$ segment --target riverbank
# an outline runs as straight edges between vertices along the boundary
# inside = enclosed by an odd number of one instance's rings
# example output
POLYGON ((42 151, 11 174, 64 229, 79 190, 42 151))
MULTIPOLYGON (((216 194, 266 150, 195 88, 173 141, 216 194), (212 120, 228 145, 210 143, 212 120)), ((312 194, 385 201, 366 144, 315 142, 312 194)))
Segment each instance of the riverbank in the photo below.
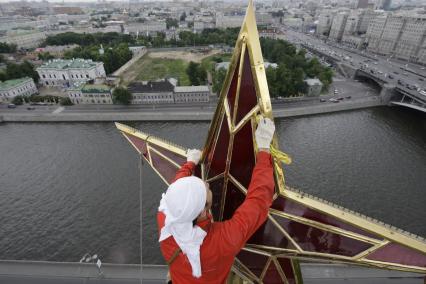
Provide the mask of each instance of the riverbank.
MULTIPOLYGON (((141 110, 141 112, 126 112, 122 111, 102 112, 92 111, 87 113, 83 112, 74 113, 70 112, 48 113, 20 113, 6 112, 0 113, 0 122, 86 122, 137 121, 210 121, 213 115, 213 111, 209 110, 184 111, 174 110, 163 111, 162 110, 141 110)), ((338 103, 326 103, 309 106, 296 106, 288 107, 280 105, 279 109, 276 106, 273 112, 275 118, 282 118, 302 116, 336 112, 374 107, 385 105, 381 102, 380 97, 374 96, 351 101, 345 101, 338 103)))

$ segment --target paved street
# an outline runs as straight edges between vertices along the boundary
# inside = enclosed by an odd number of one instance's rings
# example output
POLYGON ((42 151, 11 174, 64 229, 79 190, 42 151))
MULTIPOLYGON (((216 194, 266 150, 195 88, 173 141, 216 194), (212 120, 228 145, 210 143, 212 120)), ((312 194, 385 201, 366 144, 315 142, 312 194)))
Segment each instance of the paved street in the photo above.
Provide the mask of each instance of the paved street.
POLYGON ((325 55, 350 65, 355 68, 364 68, 365 71, 371 73, 380 78, 390 82, 410 93, 419 95, 418 88, 426 90, 426 68, 423 66, 403 61, 396 59, 368 53, 342 46, 335 43, 329 42, 326 43, 316 37, 286 29, 286 39, 291 42, 311 48, 325 55), (411 89, 407 88, 407 84, 413 87, 411 89), (397 83, 399 79, 402 83, 397 83))

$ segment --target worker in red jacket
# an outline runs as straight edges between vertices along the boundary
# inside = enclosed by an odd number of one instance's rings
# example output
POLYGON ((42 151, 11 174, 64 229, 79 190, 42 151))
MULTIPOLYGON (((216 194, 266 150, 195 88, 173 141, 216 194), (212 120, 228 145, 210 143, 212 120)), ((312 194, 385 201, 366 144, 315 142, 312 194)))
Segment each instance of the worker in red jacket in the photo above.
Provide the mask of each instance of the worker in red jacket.
POLYGON ((271 205, 274 192, 274 185, 272 161, 269 149, 275 129, 274 123, 269 118, 262 118, 255 133, 255 137, 259 150, 255 167, 245 200, 235 212, 231 219, 223 222, 213 222, 209 210, 212 204, 212 194, 207 183, 197 177, 192 176, 193 171, 200 159, 202 153, 198 150, 188 150, 187 161, 176 174, 175 180, 163 195, 161 200, 157 217, 160 247, 163 255, 169 267, 172 283, 225 283, 229 273, 235 257, 251 236, 267 218, 268 209, 271 205))

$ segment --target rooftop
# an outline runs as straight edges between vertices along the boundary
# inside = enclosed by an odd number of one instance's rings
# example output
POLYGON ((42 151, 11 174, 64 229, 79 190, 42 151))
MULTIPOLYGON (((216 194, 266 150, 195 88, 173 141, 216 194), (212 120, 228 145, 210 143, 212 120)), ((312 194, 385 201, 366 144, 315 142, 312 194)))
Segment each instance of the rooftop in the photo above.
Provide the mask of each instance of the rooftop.
POLYGON ((132 93, 150 93, 169 92, 173 92, 174 88, 173 84, 172 84, 167 80, 163 80, 165 81, 150 81, 145 84, 141 82, 134 82, 130 84, 129 83, 128 90, 132 93))
POLYGON ((174 89, 175 93, 179 93, 196 92, 209 92, 209 90, 208 86, 176 86, 174 89))
POLYGON ((2 82, 0 82, 0 90, 3 90, 12 88, 25 82, 29 80, 32 80, 32 78, 28 77, 22 77, 24 78, 14 79, 9 80, 2 82))
POLYGON ((79 59, 69 59, 71 60, 57 59, 50 60, 47 62, 43 63, 43 65, 36 69, 69 69, 85 68, 89 68, 94 67, 100 62, 93 62, 93 61, 89 59, 87 59, 89 60, 77 58, 79 59))
POLYGON ((110 92, 110 87, 104 84, 85 84, 81 89, 82 92, 85 93, 103 93, 110 92))

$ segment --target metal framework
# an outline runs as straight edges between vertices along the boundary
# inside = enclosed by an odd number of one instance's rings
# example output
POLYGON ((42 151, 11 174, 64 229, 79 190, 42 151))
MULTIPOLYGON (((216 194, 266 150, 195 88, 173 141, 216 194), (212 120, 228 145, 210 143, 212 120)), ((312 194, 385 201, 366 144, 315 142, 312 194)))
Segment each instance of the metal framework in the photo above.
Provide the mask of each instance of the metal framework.
MULTIPOLYGON (((234 265, 234 269, 240 277, 252 282, 275 283, 303 283, 298 260, 322 261, 353 264, 421 273, 426 274, 426 244, 425 240, 396 228, 285 186, 283 169, 279 160, 274 158, 275 189, 276 193, 266 221, 249 240, 241 252, 237 255, 234 265)), ((216 221, 227 220, 244 200, 250 181, 252 170, 256 162, 257 149, 254 138, 254 132, 256 125, 256 116, 260 114, 273 119, 269 93, 252 2, 250 1, 242 27, 236 43, 230 66, 222 89, 218 106, 212 120, 200 165, 194 174, 209 182, 213 195, 212 213, 216 221)), ((171 182, 178 167, 185 162, 186 149, 116 122, 117 127, 127 139, 155 170, 167 185, 171 182)), ((273 147, 278 148, 277 137, 273 138, 273 147)))

